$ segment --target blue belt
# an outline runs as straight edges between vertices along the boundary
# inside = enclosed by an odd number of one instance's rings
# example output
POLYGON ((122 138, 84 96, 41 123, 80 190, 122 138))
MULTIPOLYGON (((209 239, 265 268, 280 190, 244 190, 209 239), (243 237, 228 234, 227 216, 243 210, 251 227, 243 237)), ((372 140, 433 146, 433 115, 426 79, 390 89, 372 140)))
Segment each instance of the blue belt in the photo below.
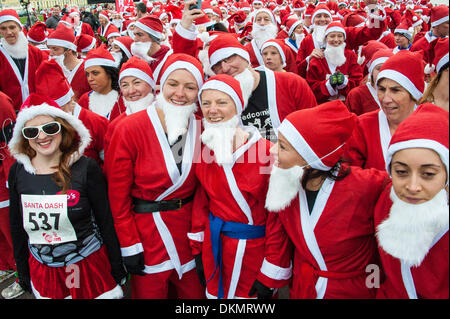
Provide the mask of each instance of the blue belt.
POLYGON ((209 216, 209 222, 211 237, 211 242, 214 260, 215 262, 215 270, 208 282, 213 278, 218 268, 219 268, 219 278, 218 299, 222 299, 224 296, 223 284, 221 271, 222 261, 222 246, 220 234, 221 233, 230 238, 239 239, 253 239, 265 237, 265 225, 252 225, 222 220, 221 218, 217 217, 210 213, 209 216))

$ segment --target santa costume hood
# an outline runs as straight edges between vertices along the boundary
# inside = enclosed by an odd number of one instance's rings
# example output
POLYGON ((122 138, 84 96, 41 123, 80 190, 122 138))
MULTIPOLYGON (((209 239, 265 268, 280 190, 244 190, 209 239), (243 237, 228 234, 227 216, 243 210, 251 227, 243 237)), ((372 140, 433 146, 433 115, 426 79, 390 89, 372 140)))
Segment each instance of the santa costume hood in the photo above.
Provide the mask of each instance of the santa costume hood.
POLYGON ((72 156, 69 163, 69 167, 82 156, 84 151, 91 141, 91 137, 88 130, 79 119, 61 109, 59 105, 49 98, 47 97, 32 93, 25 101, 20 108, 14 128, 12 138, 8 145, 9 150, 11 154, 18 162, 22 164, 27 172, 34 175, 36 171, 31 162, 31 158, 19 151, 19 146, 23 139, 22 130, 26 123, 37 116, 42 115, 47 115, 53 117, 58 117, 67 121, 76 131, 78 135, 77 139, 73 142, 78 143, 78 150, 72 156))

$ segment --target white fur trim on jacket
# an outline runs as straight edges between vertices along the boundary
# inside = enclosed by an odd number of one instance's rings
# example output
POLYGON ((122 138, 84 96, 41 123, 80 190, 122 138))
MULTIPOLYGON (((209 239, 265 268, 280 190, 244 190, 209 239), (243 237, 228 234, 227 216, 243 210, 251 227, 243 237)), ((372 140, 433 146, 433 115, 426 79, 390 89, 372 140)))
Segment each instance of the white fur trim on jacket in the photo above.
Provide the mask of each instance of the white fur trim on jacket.
POLYGON ((20 141, 24 138, 22 135, 22 129, 25 125, 25 123, 39 115, 48 115, 54 117, 59 117, 65 119, 77 132, 80 139, 80 143, 78 148, 78 152, 74 153, 69 163, 69 167, 80 158, 84 151, 91 141, 91 137, 89 131, 80 120, 62 110, 44 103, 44 104, 32 106, 21 111, 18 114, 11 141, 9 142, 8 147, 11 154, 19 163, 23 164, 26 171, 31 174, 35 174, 35 169, 31 163, 31 159, 27 155, 20 153, 18 148, 20 141))

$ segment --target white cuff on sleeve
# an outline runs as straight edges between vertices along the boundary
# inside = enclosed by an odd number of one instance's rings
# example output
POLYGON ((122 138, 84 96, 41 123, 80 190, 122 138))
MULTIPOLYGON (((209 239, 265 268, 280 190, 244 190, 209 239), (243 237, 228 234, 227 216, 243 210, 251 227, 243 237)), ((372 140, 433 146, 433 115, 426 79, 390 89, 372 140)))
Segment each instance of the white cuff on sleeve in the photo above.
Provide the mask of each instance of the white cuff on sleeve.
POLYGON ((137 243, 137 244, 130 246, 121 248, 121 253, 123 257, 125 257, 135 255, 144 251, 142 243, 137 243))
POLYGON ((182 37, 188 40, 196 40, 197 36, 197 32, 195 30, 195 26, 192 25, 190 29, 189 30, 184 28, 185 27, 181 26, 181 23, 178 23, 175 28, 175 32, 179 34, 182 37))
POLYGON ((292 262, 289 267, 290 268, 282 268, 271 263, 264 259, 260 270, 262 274, 263 274, 268 277, 275 280, 286 280, 290 278, 292 274, 292 262))

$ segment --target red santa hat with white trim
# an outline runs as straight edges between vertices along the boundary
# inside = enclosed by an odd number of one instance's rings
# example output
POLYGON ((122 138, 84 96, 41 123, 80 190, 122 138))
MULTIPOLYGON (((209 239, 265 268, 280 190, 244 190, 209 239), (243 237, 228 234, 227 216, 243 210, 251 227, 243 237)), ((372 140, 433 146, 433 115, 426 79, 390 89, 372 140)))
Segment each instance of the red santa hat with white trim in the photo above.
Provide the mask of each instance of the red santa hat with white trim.
POLYGON ((257 16, 257 15, 263 12, 268 14, 270 16, 272 23, 273 24, 277 25, 277 23, 275 19, 275 17, 272 11, 266 8, 263 7, 255 11, 254 12, 253 16, 255 20, 257 16))
POLYGON ((77 47, 77 52, 82 53, 86 53, 88 52, 95 47, 96 43, 96 39, 88 34, 83 34, 78 35, 75 40, 75 43, 77 47))
POLYGON ((449 60, 449 39, 450 38, 446 37, 445 38, 441 38, 437 39, 437 42, 434 47, 434 50, 433 55, 434 53, 433 63, 436 67, 436 72, 439 73, 446 65, 448 68, 449 60))
POLYGON ((210 42, 210 46, 208 50, 208 54, 211 66, 213 66, 219 62, 233 55, 238 55, 250 63, 250 57, 248 52, 242 44, 238 40, 236 37, 230 34, 224 34, 218 36, 210 42))
POLYGON ((266 41, 265 41, 261 47, 260 51, 263 52, 264 49, 271 46, 275 47, 279 54, 280 54, 282 62, 282 68, 286 67, 287 64, 286 51, 291 49, 287 47, 286 46, 283 40, 277 39, 270 39, 266 41))
POLYGON ((74 93, 61 68, 54 59, 50 59, 42 62, 36 71, 36 93, 40 95, 49 97, 54 101, 61 107, 70 102, 74 94, 74 93))
POLYGON ((375 67, 380 64, 384 64, 388 59, 394 55, 392 49, 388 48, 384 49, 380 49, 378 50, 373 54, 372 58, 368 64, 367 63, 369 75, 372 75, 372 73, 375 67))
POLYGON ((77 51, 77 47, 75 43, 75 37, 74 33, 72 29, 63 24, 58 24, 57 28, 48 36, 47 42, 47 46, 55 46, 62 47, 75 51, 77 51))
POLYGON ((244 104, 243 96, 239 81, 238 81, 231 76, 226 74, 220 74, 212 77, 207 80, 203 85, 199 91, 198 96, 199 101, 201 101, 201 96, 203 91, 208 90, 217 90, 229 95, 235 104, 238 117, 242 112, 244 104))
POLYGON ((339 32, 344 34, 344 39, 346 39, 346 32, 344 27, 341 22, 335 21, 334 21, 327 26, 325 32, 325 37, 332 32, 339 32))
POLYGON ((431 22, 431 27, 434 27, 446 22, 449 21, 449 10, 448 6, 443 4, 443 5, 436 6, 431 8, 431 19, 430 24, 431 22))
POLYGON ((303 25, 303 21, 298 19, 292 18, 288 18, 285 23, 286 27, 286 29, 285 29, 288 34, 289 37, 293 34, 294 30, 300 25, 304 26, 303 25))
POLYGON ((125 53, 128 58, 130 58, 132 57, 131 50, 131 46, 134 40, 129 36, 121 36, 119 37, 118 37, 113 40, 113 44, 114 44, 120 47, 121 50, 125 53))
POLYGON ((111 54, 106 48, 103 44, 97 48, 90 50, 87 55, 85 61, 85 70, 90 67, 93 66, 102 66, 113 67, 117 68, 118 66, 117 62, 116 62, 111 54))
POLYGON ((4 22, 11 21, 13 21, 19 24, 20 27, 22 27, 19 17, 15 9, 6 9, 1 11, 0 12, 0 24, 4 22))
POLYGON ((130 76, 138 78, 144 81, 151 86, 154 91, 156 85, 155 81, 153 77, 153 73, 148 63, 141 59, 137 57, 133 56, 126 62, 122 66, 119 75, 119 86, 121 80, 125 77, 130 76))
POLYGON ((186 70, 192 74, 196 81, 199 89, 202 87, 204 80, 203 67, 200 61, 196 58, 190 55, 182 53, 176 53, 169 56, 166 61, 162 67, 157 80, 157 84, 159 84, 162 90, 165 82, 171 73, 177 70, 182 69, 186 70))
POLYGON ((21 152, 20 147, 24 138, 22 134, 22 130, 28 121, 40 115, 47 115, 55 118, 57 117, 65 120, 76 130, 77 134, 75 141, 78 145, 77 152, 73 154, 69 162, 69 166, 73 164, 83 153, 91 141, 91 137, 89 131, 80 120, 70 113, 63 111, 59 105, 49 97, 39 95, 35 93, 31 93, 21 106, 17 115, 16 121, 13 132, 13 136, 8 145, 10 153, 19 163, 23 164, 26 171, 31 174, 35 174, 36 170, 32 164, 29 156, 21 152))
POLYGON ((384 78, 390 79, 396 82, 409 92, 413 98, 417 101, 422 97, 425 88, 424 75, 424 64, 422 56, 420 54, 406 50, 401 50, 386 61, 381 68, 377 78, 377 84, 384 78))
POLYGON ((344 151, 344 145, 351 136, 357 121, 357 116, 353 113, 349 112, 348 109, 341 100, 336 100, 324 103, 315 107, 301 110, 290 113, 283 121, 278 129, 278 133, 282 134, 311 168, 326 171, 330 170, 340 159, 344 151))
POLYGON ((331 18, 332 18, 332 14, 330 10, 327 5, 322 3, 317 6, 312 13, 311 19, 311 23, 314 24, 314 19, 318 14, 322 13, 326 14, 331 18))
POLYGON ((48 33, 47 30, 45 23, 38 21, 30 28, 27 34, 27 39, 30 41, 37 43, 42 43, 46 41, 48 33))
POLYGON ((141 29, 147 33, 160 40, 163 38, 163 26, 161 20, 157 17, 152 15, 148 15, 148 16, 143 17, 136 21, 135 26, 136 27, 141 29))
POLYGON ((426 148, 435 151, 440 157, 446 169, 447 175, 447 186, 449 181, 449 115, 447 111, 431 103, 426 103, 421 105, 399 125, 392 137, 387 151, 386 164, 386 169, 390 174, 391 168, 391 163, 393 155, 400 150, 411 148, 426 148))

